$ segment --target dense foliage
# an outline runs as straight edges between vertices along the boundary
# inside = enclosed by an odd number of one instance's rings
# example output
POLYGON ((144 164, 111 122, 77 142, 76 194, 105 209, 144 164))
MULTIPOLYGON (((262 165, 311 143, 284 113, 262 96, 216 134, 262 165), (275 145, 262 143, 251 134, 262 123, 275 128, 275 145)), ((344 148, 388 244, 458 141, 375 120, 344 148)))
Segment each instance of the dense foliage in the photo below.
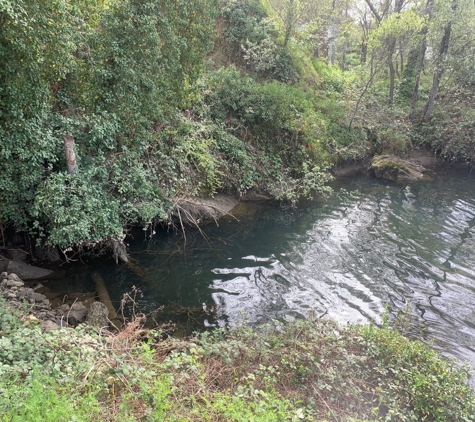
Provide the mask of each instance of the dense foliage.
POLYGON ((242 195, 253 188, 265 189, 281 200, 295 203, 300 196, 327 192, 328 168, 335 163, 383 152, 405 153, 415 146, 427 144, 448 159, 472 160, 475 153, 472 101, 474 94, 473 62, 475 23, 475 6, 470 0, 324 0, 317 2, 305 0, 77 0, 69 3, 57 0, 0 0, 0 153, 2 170, 0 180, 0 229, 11 228, 32 237, 35 242, 67 247, 121 241, 130 224, 148 225, 170 218, 176 198, 223 192, 242 195), (78 167, 74 174, 67 173, 63 139, 68 133, 74 138, 78 167))
POLYGON ((475 421, 475 394, 467 384, 467 370, 443 359, 426 345, 410 341, 386 325, 382 328, 371 326, 341 326, 330 321, 318 319, 280 323, 278 329, 267 325, 258 332, 243 328, 228 332, 221 330, 204 333, 188 340, 162 340, 160 331, 145 331, 133 323, 121 333, 107 337, 98 336, 91 328, 62 329, 44 335, 34 318, 12 314, 3 302, 0 311, 0 421, 40 422, 87 421, 269 421, 442 421, 446 422, 475 421))

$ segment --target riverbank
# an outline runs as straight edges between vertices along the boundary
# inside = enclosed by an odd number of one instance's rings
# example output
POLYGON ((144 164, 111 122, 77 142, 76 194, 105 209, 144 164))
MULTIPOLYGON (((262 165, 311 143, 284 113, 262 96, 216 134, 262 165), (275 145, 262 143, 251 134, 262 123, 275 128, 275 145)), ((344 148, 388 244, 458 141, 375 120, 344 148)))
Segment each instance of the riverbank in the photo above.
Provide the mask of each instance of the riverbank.
POLYGON ((442 358, 426 345, 408 340, 385 324, 381 329, 371 325, 343 325, 315 316, 305 320, 262 326, 257 330, 242 327, 231 331, 219 330, 208 332, 183 340, 164 338, 162 330, 142 330, 137 320, 130 323, 118 334, 98 335, 96 330, 86 326, 43 333, 37 322, 2 303, 0 309, 0 411, 4 421, 139 421, 356 421, 473 421, 475 412, 475 393, 467 384, 468 370, 442 358))

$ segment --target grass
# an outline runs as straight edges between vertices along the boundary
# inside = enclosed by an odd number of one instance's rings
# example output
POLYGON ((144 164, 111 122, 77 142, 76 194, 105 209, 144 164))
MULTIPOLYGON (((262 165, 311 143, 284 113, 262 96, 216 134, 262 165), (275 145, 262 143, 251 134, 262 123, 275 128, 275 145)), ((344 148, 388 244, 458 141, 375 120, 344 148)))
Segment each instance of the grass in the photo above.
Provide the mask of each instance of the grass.
POLYGON ((409 340, 388 326, 360 325, 343 326, 331 321, 314 318, 265 326, 255 330, 244 327, 231 331, 218 330, 198 334, 185 340, 163 339, 161 331, 126 330, 116 335, 100 336, 87 327, 45 334, 28 319, 13 315, 3 304, 0 308, 0 339, 3 347, 0 363, 0 421, 175 421, 407 421, 475 421, 475 393, 467 384, 469 369, 445 359, 425 344, 409 340), (18 346, 20 338, 38 349, 33 353, 22 354, 18 346))

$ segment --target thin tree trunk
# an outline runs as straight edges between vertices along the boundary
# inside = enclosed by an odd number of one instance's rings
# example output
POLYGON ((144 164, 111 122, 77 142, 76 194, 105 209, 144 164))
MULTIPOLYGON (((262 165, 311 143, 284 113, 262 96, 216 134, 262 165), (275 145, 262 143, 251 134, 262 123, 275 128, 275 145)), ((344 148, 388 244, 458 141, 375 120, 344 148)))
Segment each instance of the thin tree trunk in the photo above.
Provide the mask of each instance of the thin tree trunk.
MULTIPOLYGON (((422 115, 423 120, 428 120, 432 113, 439 86, 442 78, 445 71, 445 65, 444 60, 448 51, 451 33, 452 23, 453 22, 449 21, 446 26, 444 31, 444 35, 441 42, 439 50, 439 55, 436 63, 436 67, 434 73, 433 82, 431 92, 428 100, 424 109, 423 116, 422 115)), ((455 4, 456 0, 454 0, 455 4)))
MULTIPOLYGON (((422 30, 422 37, 420 49, 417 66, 412 97, 410 115, 411 118, 414 118, 416 110, 418 99, 420 79, 425 58, 425 54, 427 49, 427 38, 428 28, 426 25, 422 30)), ((432 11, 434 0, 427 0, 425 13, 427 16, 428 20, 431 20, 432 15, 432 11)))
POLYGON ((400 74, 402 77, 404 70, 404 58, 402 42, 400 40, 400 48, 399 46, 400 52, 399 51, 400 56, 400 74))
POLYGON ((373 59, 371 59, 372 63, 372 70, 370 76, 361 94, 358 99, 354 110, 348 126, 348 131, 351 131, 354 120, 359 110, 360 105, 362 100, 368 89, 371 85, 374 77, 379 70, 380 70, 380 66, 373 66, 373 59))
POLYGON ((381 17, 374 6, 373 5, 370 0, 365 0, 370 9, 377 20, 379 24, 380 23, 382 19, 381 17))
POLYGON ((77 169, 77 162, 74 147, 75 142, 72 134, 68 133, 63 136, 64 148, 65 149, 66 165, 68 174, 74 174, 77 169))
MULTIPOLYGON (((395 37, 391 36, 388 41, 388 64, 390 76, 389 99, 389 106, 392 107, 394 100, 395 82, 395 78, 396 74, 393 61, 397 40, 395 37)), ((400 13, 404 4, 404 0, 396 0, 394 11, 394 13, 400 13)))
POLYGON ((394 52, 396 41, 393 37, 389 40, 388 53, 388 63, 390 79, 389 94, 389 104, 391 108, 392 106, 394 101, 395 79, 395 74, 396 74, 394 66, 393 59, 394 52))

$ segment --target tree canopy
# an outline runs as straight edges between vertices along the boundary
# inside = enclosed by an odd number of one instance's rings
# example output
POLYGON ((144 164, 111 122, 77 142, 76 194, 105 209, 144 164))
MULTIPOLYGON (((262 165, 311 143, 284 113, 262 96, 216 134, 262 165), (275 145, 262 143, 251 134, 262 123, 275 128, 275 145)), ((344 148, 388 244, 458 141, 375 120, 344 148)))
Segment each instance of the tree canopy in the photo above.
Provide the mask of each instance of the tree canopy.
POLYGON ((424 142, 449 159, 474 159, 475 119, 472 108, 475 85, 475 6, 472 0, 261 0, 39 0, 0 0, 0 228, 23 233, 38 243, 68 247, 120 241, 131 224, 148 226, 171 217, 177 197, 229 192, 241 196, 254 187, 264 188, 280 199, 293 203, 302 195, 315 190, 324 194, 328 167, 339 161, 359 158, 378 152, 401 152, 424 142), (73 146, 77 167, 68 172, 64 144, 66 137, 73 146))

